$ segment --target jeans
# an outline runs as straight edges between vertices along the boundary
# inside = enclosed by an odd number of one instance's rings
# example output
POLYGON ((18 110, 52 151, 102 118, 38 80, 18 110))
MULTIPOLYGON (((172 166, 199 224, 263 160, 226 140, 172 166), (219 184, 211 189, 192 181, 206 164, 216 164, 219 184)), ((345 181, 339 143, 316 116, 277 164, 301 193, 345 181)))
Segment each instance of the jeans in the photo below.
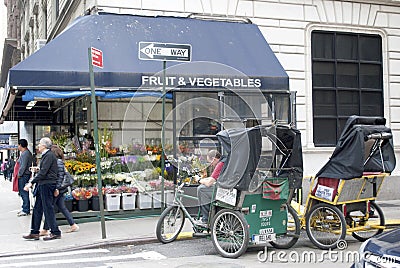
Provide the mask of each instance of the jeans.
POLYGON ((45 220, 50 228, 52 235, 61 235, 61 232, 58 227, 54 211, 54 192, 56 188, 56 184, 43 184, 38 186, 35 205, 34 205, 32 218, 31 225, 31 234, 39 234, 39 230, 40 228, 43 215, 44 213, 45 220))
MULTIPOLYGON (((67 208, 66 209, 65 203, 64 194, 59 194, 58 196, 54 198, 54 203, 65 217, 68 222, 70 226, 74 224, 75 224, 74 220, 71 214, 67 208)), ((47 221, 45 218, 45 221, 43 229, 48 230, 49 230, 49 226, 47 221)))
POLYGON ((212 200, 215 187, 216 186, 212 186, 208 187, 202 184, 197 187, 197 195, 199 203, 200 211, 200 212, 202 216, 202 221, 204 222, 208 221, 209 214, 210 210, 210 204, 212 200))
POLYGON ((29 191, 25 191, 24 189, 26 182, 27 184, 30 178, 30 176, 29 175, 25 175, 19 178, 18 179, 18 191, 20 196, 22 200, 22 212, 27 213, 25 214, 30 214, 30 206, 29 191))

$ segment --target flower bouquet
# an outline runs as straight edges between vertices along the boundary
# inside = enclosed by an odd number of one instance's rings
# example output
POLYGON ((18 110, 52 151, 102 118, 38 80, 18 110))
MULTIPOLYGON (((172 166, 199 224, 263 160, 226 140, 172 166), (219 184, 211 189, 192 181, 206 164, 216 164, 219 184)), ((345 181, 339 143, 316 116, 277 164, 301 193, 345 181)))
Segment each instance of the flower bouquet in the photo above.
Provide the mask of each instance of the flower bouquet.
POLYGON ((92 192, 87 189, 83 188, 75 188, 71 193, 75 200, 86 200, 91 198, 92 196, 92 192))
MULTIPOLYGON (((161 179, 157 179, 159 180, 153 180, 149 182, 149 184, 152 190, 161 190, 161 179)), ((164 180, 164 189, 167 190, 173 190, 175 185, 174 184, 172 181, 164 180)))
POLYGON ((119 185, 119 189, 121 193, 136 193, 138 192, 138 188, 134 186, 125 185, 121 185, 120 187, 119 185))
POLYGON ((92 197, 92 193, 88 190, 85 188, 75 188, 71 193, 75 200, 77 200, 77 208, 79 212, 87 211, 89 208, 89 204, 88 200, 92 197))

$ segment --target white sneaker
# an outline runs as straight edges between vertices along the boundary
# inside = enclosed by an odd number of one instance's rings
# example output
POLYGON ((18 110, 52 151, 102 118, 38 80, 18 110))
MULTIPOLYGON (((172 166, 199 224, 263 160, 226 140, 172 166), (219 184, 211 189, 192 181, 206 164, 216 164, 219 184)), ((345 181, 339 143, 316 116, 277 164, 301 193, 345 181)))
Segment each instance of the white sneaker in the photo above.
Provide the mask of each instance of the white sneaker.
POLYGON ((77 232, 79 230, 79 226, 76 224, 75 224, 71 226, 70 227, 66 232, 66 233, 77 232))
POLYGON ((208 227, 208 222, 204 221, 200 219, 199 220, 195 220, 194 223, 195 225, 206 228, 208 227))

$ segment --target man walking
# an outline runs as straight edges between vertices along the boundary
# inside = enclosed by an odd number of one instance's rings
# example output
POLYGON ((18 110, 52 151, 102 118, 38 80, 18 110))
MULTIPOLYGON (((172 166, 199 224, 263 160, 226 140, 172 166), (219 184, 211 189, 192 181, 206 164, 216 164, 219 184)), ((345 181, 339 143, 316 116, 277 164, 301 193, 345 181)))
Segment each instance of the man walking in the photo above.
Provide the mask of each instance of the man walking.
POLYGON ((50 228, 51 232, 49 236, 43 238, 44 241, 52 240, 61 238, 61 232, 58 227, 54 211, 54 195, 56 188, 58 170, 57 159, 55 155, 50 149, 52 145, 50 138, 45 137, 40 140, 38 149, 41 154, 40 168, 36 176, 25 186, 24 190, 27 191, 36 183, 37 188, 35 205, 34 205, 31 223, 31 230, 29 234, 23 236, 24 239, 31 240, 39 240, 39 232, 43 215, 44 215, 46 222, 50 228))
POLYGON ((8 177, 9 181, 12 181, 13 173, 15 165, 14 157, 12 155, 9 161, 7 166, 8 168, 8 177))
POLYGON ((31 175, 29 168, 32 164, 32 154, 27 147, 28 143, 26 139, 20 139, 18 142, 18 149, 20 152, 20 156, 18 160, 19 165, 18 178, 18 191, 20 196, 22 200, 22 210, 16 214, 19 216, 25 216, 30 215, 30 205, 29 192, 23 190, 24 186, 28 183, 31 175))

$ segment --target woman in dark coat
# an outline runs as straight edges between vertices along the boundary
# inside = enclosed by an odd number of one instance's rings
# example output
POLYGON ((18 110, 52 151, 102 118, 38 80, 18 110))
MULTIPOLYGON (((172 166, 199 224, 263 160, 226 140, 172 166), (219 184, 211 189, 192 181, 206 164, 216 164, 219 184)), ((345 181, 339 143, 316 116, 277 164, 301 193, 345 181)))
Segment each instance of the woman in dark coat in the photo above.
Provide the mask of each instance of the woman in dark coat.
MULTIPOLYGON (((79 230, 79 226, 75 223, 73 218, 71 214, 65 205, 64 193, 68 192, 68 187, 61 187, 62 183, 65 173, 64 156, 63 152, 58 145, 52 145, 51 150, 57 158, 58 172, 56 190, 54 194, 55 198, 54 202, 57 206, 60 212, 64 215, 70 226, 70 228, 65 232, 75 232, 79 230)), ((47 236, 49 233, 49 226, 47 225, 45 219, 44 227, 40 232, 40 236, 47 236)))

